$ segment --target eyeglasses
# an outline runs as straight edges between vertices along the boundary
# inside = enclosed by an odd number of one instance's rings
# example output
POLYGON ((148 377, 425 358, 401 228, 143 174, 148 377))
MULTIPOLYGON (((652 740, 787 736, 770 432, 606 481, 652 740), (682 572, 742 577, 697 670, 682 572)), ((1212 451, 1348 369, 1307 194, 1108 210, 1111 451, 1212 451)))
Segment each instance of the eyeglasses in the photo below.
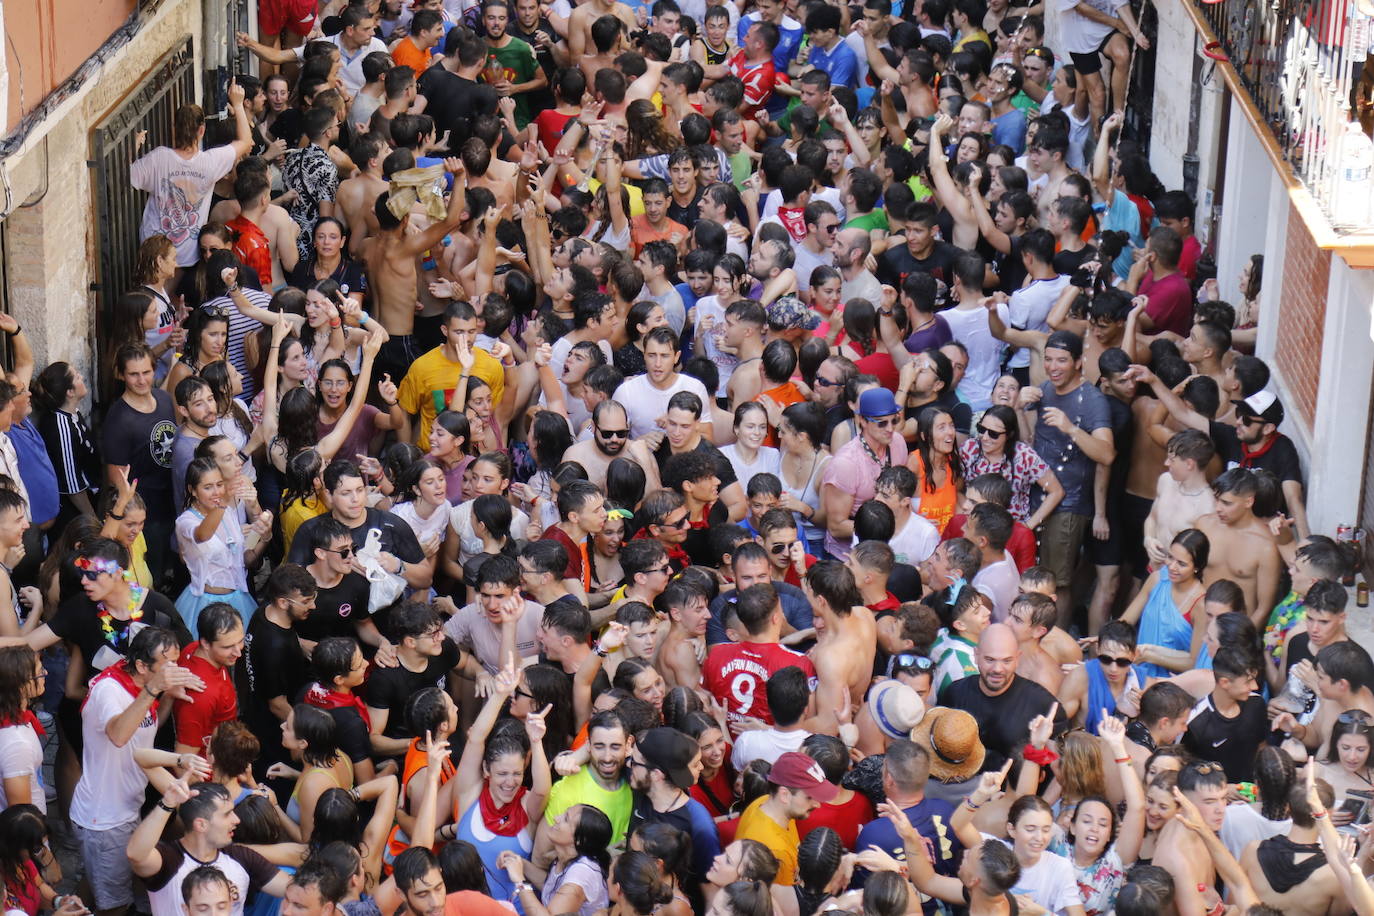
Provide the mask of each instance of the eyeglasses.
POLYGON ((1097 659, 1101 665, 1108 665, 1123 668, 1128 668, 1134 663, 1131 659, 1123 657, 1114 657, 1098 655, 1097 659))
POLYGON ((929 657, 912 653, 899 653, 893 657, 893 669, 914 669, 919 672, 926 672, 933 669, 934 663, 929 657))
POLYGON ((790 551, 793 546, 799 542, 795 540, 789 542, 776 544, 772 545, 769 549, 772 554, 777 555, 782 555, 790 551))
POLYGON ((896 416, 881 418, 868 418, 868 422, 880 429, 885 429, 890 427, 894 427, 899 423, 900 418, 896 416))
POLYGON ((817 227, 820 232, 831 234, 838 232, 839 227, 838 223, 830 225, 817 227))
POLYGON ((981 435, 985 435, 993 439, 999 439, 1006 435, 1006 430, 999 431, 994 430, 983 425, 979 424, 976 428, 977 433, 981 435))
POLYGON ((597 428, 597 434, 605 439, 623 439, 628 437, 629 430, 627 428, 617 429, 607 429, 597 428))
POLYGON ((326 552, 334 553, 340 556, 341 559, 348 559, 354 554, 354 548, 350 546, 341 549, 323 548, 326 552))
POLYGON ((442 626, 437 626, 420 634, 420 638, 442 640, 444 636, 444 631, 442 626))
POLYGON ((661 566, 644 570, 644 574, 648 575, 657 574, 671 574, 671 563, 666 563, 661 566))
POLYGON ((532 701, 535 699, 532 694, 517 686, 514 692, 514 696, 527 698, 532 701))

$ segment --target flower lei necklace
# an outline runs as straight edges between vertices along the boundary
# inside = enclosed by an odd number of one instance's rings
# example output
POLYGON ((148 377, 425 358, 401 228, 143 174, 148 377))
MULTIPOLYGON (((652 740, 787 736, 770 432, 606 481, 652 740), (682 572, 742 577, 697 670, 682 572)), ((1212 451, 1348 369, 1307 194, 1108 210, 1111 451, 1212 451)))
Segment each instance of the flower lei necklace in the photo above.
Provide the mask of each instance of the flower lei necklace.
MULTIPOLYGON (((139 621, 143 616, 142 604, 146 595, 146 589, 138 584, 132 572, 123 570, 115 561, 100 557, 79 557, 74 564, 84 572, 107 573, 120 576, 129 586, 129 595, 127 603, 128 619, 131 623, 139 621)), ((98 619, 106 641, 113 647, 118 648, 121 640, 128 632, 127 628, 122 635, 116 632, 111 622, 115 617, 104 601, 97 603, 98 619)))

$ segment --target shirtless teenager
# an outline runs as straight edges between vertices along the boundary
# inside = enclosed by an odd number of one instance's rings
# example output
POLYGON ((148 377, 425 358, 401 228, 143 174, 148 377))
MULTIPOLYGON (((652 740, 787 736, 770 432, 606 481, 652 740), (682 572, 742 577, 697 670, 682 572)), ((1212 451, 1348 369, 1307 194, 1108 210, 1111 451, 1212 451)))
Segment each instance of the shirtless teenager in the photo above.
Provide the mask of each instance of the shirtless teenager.
MULTIPOLYGON (((1120 709, 1124 714, 1139 695, 1141 680, 1134 671, 1133 664, 1137 657, 1136 637, 1132 627, 1119 621, 1108 621, 1098 634, 1096 657, 1074 668, 1063 678, 1060 691, 1056 692, 1066 718, 1084 726, 1089 732, 1095 734, 1104 708, 1112 715, 1120 709)), ((1019 628, 1019 624, 1010 622, 1014 630, 1019 628)), ((1023 646, 1022 659, 1027 657, 1023 646)))
POLYGON ((1311 751, 1328 746, 1332 729, 1339 715, 1348 710, 1361 710, 1374 718, 1374 662, 1359 644, 1349 639, 1326 646, 1316 656, 1316 691, 1320 700, 1315 719, 1308 724, 1296 723, 1290 713, 1279 713, 1273 720, 1274 727, 1297 738, 1311 751))
MULTIPOLYGON (((1212 321, 1197 321, 1193 325, 1189 335, 1178 342, 1180 353, 1196 375, 1202 375, 1212 378, 1217 384, 1219 391, 1225 391, 1230 383, 1223 362, 1231 347, 1231 334, 1228 329, 1212 321)), ((1227 409, 1223 414, 1229 414, 1229 405, 1222 403, 1227 409)))
POLYGON ((378 225, 378 235, 366 241, 363 253, 379 319, 390 337, 378 359, 378 372, 389 372, 393 377, 403 378, 410 365, 423 352, 414 339, 415 316, 421 304, 416 300, 417 258, 425 251, 440 244, 447 233, 458 228, 462 221, 465 195, 464 170, 461 159, 449 158, 444 160, 444 168, 453 178, 453 188, 444 221, 433 224, 419 234, 407 233, 410 213, 397 217, 388 207, 389 194, 378 195, 373 209, 378 225))
MULTIPOLYGON (((756 301, 744 299, 728 304, 725 312, 723 344, 735 353, 738 361, 727 384, 728 399, 732 409, 742 403, 756 399, 762 388, 762 380, 759 370, 759 364, 764 348, 764 336, 767 324, 766 310, 756 301)), ((703 324, 703 330, 709 330, 710 324, 708 318, 703 324)))
POLYGON ((356 257, 362 253, 364 240, 378 233, 378 224, 372 205, 378 196, 388 191, 389 185, 383 176, 382 163, 389 151, 384 139, 378 134, 364 134, 355 141, 350 153, 359 171, 341 183, 336 198, 343 221, 349 233, 349 255, 356 257))
POLYGON ((704 640, 710 613, 706 593, 693 583, 682 579, 675 579, 669 583, 655 603, 656 610, 668 612, 670 624, 667 634, 661 639, 654 663, 662 675, 668 690, 680 685, 695 690, 701 683, 701 660, 704 656, 704 640))
POLYGON ((630 7, 618 0, 591 0, 576 7, 573 11, 568 23, 568 45, 569 55, 572 60, 580 60, 593 45, 591 37, 591 26, 599 18, 606 15, 613 15, 623 22, 627 31, 637 31, 640 27, 630 7))
POLYGON ((629 439, 628 419, 624 408, 615 400, 605 400, 592 411, 592 434, 589 438, 576 442, 566 450, 561 460, 577 462, 584 468, 590 481, 604 487, 609 464, 617 458, 626 457, 640 465, 647 475, 651 472, 657 475, 657 467, 652 455, 642 441, 629 439))
MULTIPOLYGON (((1177 818, 1173 818, 1160 830, 1153 864, 1164 868, 1173 878, 1177 913, 1181 916, 1201 916, 1209 910, 1203 899, 1204 893, 1216 886, 1216 870, 1204 841, 1177 818)), ((1177 791, 1197 808, 1205 828, 1215 833, 1222 829, 1227 803, 1227 784, 1225 772, 1219 764, 1195 760, 1184 767, 1178 774, 1177 791)))
MULTIPOLYGON (((1076 640, 1066 631, 1055 625, 1040 641, 1040 648, 1052 657, 1059 666, 1078 664, 1084 661, 1084 653, 1076 640)), ((1042 566, 1032 566, 1022 572, 1018 589, 1020 593, 1034 592, 1044 595, 1057 602, 1058 588, 1053 572, 1042 566)))
MULTIPOLYGON (((1260 902, 1289 916, 1324 916, 1347 911, 1346 899, 1331 863, 1327 861, 1319 844, 1318 822, 1308 798, 1308 787, 1300 780, 1289 793, 1288 804, 1292 825, 1285 835, 1251 842, 1242 852, 1240 862, 1260 902)), ((1316 780, 1315 789, 1323 812, 1329 811, 1335 800, 1334 789, 1324 780, 1316 780)))
POLYGON ((1038 683, 1051 693, 1057 695, 1064 678, 1060 667, 1050 655, 1041 648, 1040 642, 1057 620, 1057 603, 1045 596, 1031 592, 1018 595, 1011 603, 1006 622, 1016 636, 1020 651, 1020 657, 1017 668, 1018 675, 1038 683))
POLYGON ((1178 532, 1194 526, 1199 518, 1215 511, 1216 501, 1206 477, 1206 468, 1216 452, 1211 440, 1198 430, 1188 429, 1177 433, 1169 440, 1165 462, 1165 472, 1159 475, 1156 485, 1156 496, 1144 526, 1144 546, 1152 567, 1160 567, 1168 560, 1168 544, 1178 532))
POLYGON ((234 249, 245 262, 261 260, 251 256, 251 240, 255 237, 267 243, 267 252, 270 263, 270 276, 260 276, 260 281, 274 289, 285 285, 285 275, 295 268, 299 260, 297 241, 300 228, 283 207, 271 203, 271 182, 266 170, 247 169, 242 162, 233 186, 239 209, 238 215, 225 223, 240 235, 234 249))
POLYGON ((1282 561, 1278 549, 1253 512, 1258 486, 1254 472, 1244 468, 1232 468, 1217 478, 1211 486, 1217 502, 1215 511, 1198 519, 1195 526, 1207 536, 1210 546, 1209 562, 1204 574, 1204 584, 1209 586, 1220 579, 1229 579, 1241 587, 1252 619, 1258 628, 1262 626, 1279 597, 1278 590, 1282 561))
POLYGON ((822 561, 813 565, 804 578, 802 588, 806 598, 813 608, 817 642, 809 654, 819 679, 816 710, 822 719, 846 707, 852 711, 863 702, 864 692, 871 679, 876 642, 876 625, 872 612, 864 607, 852 573, 844 564, 836 561, 822 561))

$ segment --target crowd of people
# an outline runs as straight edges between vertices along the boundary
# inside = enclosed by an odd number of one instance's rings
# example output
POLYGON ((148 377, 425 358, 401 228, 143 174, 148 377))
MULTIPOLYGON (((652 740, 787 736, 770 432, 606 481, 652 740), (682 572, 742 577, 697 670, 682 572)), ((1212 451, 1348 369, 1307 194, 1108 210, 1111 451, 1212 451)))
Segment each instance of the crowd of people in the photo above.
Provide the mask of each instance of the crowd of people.
POLYGON ((148 193, 135 279, 103 327, 93 378, 63 361, 39 369, 20 324, 0 314, 12 365, 0 383, 0 552, 0 743, 0 867, 7 911, 185 916, 511 916, 770 916, 950 914, 1374 914, 1369 807, 1374 798, 1374 660, 1346 631, 1347 585, 1362 558, 1307 522, 1302 466, 1255 338, 1264 259, 1219 284, 1188 194, 1162 187, 1121 113, 1151 22, 1124 0, 1065 0, 1047 42, 1043 5, 1004 0, 638 0, 259 1, 258 37, 238 36, 261 72, 230 84, 226 118, 184 105, 162 145, 131 163, 130 183, 148 193), (53 853, 77 854, 79 886, 53 853))

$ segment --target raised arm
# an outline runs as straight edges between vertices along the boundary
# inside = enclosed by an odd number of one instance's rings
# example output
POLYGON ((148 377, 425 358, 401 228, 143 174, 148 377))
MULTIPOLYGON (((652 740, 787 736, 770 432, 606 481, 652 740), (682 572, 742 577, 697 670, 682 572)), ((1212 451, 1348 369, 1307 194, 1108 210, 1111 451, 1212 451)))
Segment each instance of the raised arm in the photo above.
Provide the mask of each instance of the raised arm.
POLYGON ((363 362, 349 402, 333 431, 318 443, 316 448, 324 462, 329 462, 343 445, 351 431, 367 398, 372 371, 376 356, 382 345, 381 335, 369 335, 362 345, 363 355, 363 362))
POLYGON ((997 227, 988 205, 981 192, 980 183, 982 175, 980 165, 970 173, 968 185, 968 198, 980 232, 987 241, 999 252, 1008 253, 1012 250, 1012 238, 997 227))
MULTIPOLYGON (((1122 112, 1113 112, 1102 125, 1100 138, 1094 153, 1092 172, 1092 180, 1095 191, 1110 207, 1114 189, 1112 185, 1110 170, 1111 137, 1123 122, 1122 112)), ((1086 7, 1087 3, 1080 3, 1079 7, 1086 7)))
POLYGON ((977 789, 958 806, 950 821, 950 826, 960 843, 966 848, 972 848, 981 844, 983 837, 973 823, 974 814, 981 807, 1001 794, 1001 787, 1010 769, 1012 761, 1008 760, 999 771, 982 773, 977 789))
POLYGON ((1132 380, 1150 385, 1155 396, 1168 411, 1171 416, 1182 425, 1206 433, 1210 432, 1210 421, 1205 417, 1191 408, 1182 398, 1160 380, 1154 373, 1144 366, 1134 363, 1127 372, 1127 376, 1132 380))
POLYGON ((1116 847, 1123 864, 1130 865, 1138 858, 1145 831, 1145 799, 1142 785, 1126 746, 1125 726, 1121 719, 1108 715, 1104 708, 1098 731, 1100 740, 1106 745, 1111 754, 1122 785, 1126 808, 1116 840, 1116 847))
POLYGON ((280 65, 299 61, 293 50, 272 48, 257 41, 246 32, 236 32, 236 44, 247 49, 262 61, 275 65, 280 65))
POLYGON ((33 375, 35 362, 32 349, 17 320, 9 313, 0 314, 0 330, 9 336, 10 340, 12 365, 11 373, 20 380, 23 386, 27 387, 33 375))
MULTIPOLYGON (((891 823, 902 842, 910 881, 921 893, 957 905, 965 904, 963 884, 958 878, 938 875, 927 853, 924 839, 911 823, 904 810, 898 805, 890 801, 885 801, 878 804, 877 812, 891 823)), ((973 848, 982 844, 982 839, 975 829, 973 835, 977 841, 971 846, 966 843, 966 848, 973 848)))
POLYGON ((466 810, 477 797, 483 785, 481 766, 487 739, 505 703, 514 692, 518 682, 517 667, 509 663, 493 679, 492 691, 473 723, 467 735, 465 746, 454 776, 458 781, 462 794, 459 808, 466 810))
POLYGON ((944 152, 944 134, 954 125, 954 121, 946 114, 941 114, 931 128, 930 135, 928 162, 935 185, 935 192, 940 202, 950 213, 956 222, 969 223, 975 222, 973 209, 968 200, 958 188, 949 173, 947 158, 944 152))

